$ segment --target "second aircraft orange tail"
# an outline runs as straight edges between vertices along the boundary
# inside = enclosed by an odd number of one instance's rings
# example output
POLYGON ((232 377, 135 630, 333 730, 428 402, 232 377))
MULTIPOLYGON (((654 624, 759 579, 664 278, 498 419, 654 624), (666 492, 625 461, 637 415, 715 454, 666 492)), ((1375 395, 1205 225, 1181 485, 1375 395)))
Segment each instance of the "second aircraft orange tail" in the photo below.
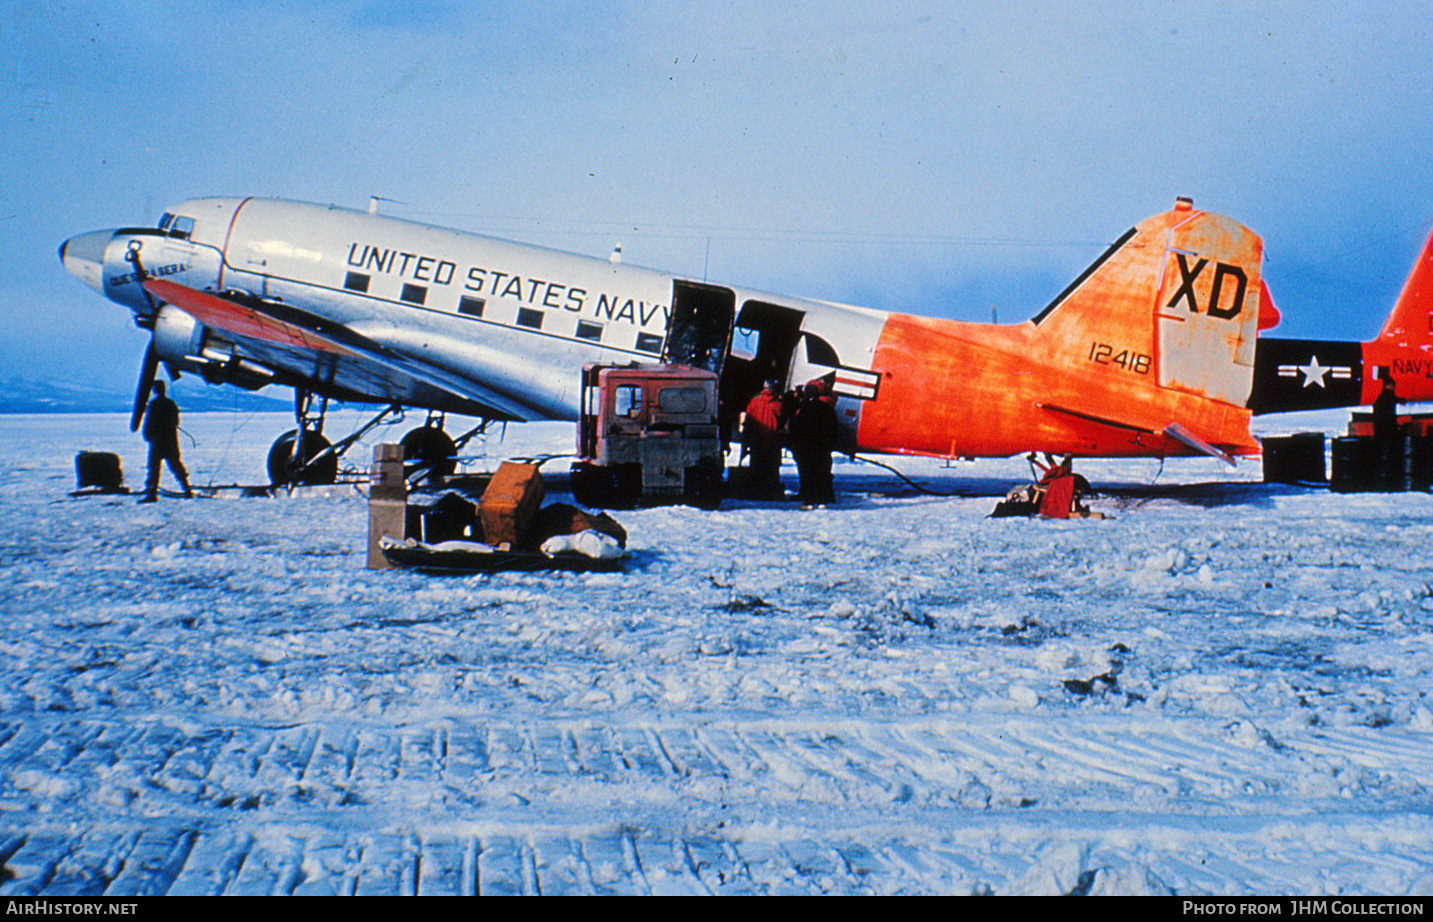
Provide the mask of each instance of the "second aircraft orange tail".
POLYGON ((1412 268, 1402 290, 1377 337, 1366 342, 1289 339, 1264 337, 1258 341, 1255 382, 1248 406, 1256 413, 1273 413, 1371 404, 1382 388, 1382 375, 1392 378, 1398 398, 1403 401, 1433 401, 1433 235, 1429 236, 1412 268))

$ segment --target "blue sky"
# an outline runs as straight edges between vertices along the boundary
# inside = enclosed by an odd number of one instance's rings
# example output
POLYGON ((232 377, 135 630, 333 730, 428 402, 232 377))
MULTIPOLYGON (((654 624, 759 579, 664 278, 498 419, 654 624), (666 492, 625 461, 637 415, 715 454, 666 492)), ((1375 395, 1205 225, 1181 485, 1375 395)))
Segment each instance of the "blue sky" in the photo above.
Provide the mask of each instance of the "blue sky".
POLYGON ((1265 275, 1285 319, 1277 335, 1364 339, 1375 334, 1433 222, 1433 53, 1426 9, 1415 3, 1028 2, 972 3, 489 3, 79 2, 4 0, 0 170, 0 301, 9 331, 0 344, 0 377, 59 378, 129 388, 146 339, 125 314, 64 273, 55 252, 63 238, 91 229, 153 222, 166 205, 196 195, 273 195, 364 208, 370 195, 389 197, 393 214, 602 256, 620 239, 628 262, 784 293, 963 319, 1015 321, 1032 316, 1123 230, 1182 196, 1244 222, 1266 238, 1265 275))

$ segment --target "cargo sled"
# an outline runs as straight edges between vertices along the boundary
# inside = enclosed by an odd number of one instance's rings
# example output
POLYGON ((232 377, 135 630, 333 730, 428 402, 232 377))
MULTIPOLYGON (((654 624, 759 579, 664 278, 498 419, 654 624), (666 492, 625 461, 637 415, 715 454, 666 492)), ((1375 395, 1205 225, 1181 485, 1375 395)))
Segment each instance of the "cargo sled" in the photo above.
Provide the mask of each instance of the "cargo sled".
MULTIPOLYGON (((451 540, 430 544, 409 538, 402 541, 386 536, 379 542, 382 552, 392 566, 437 574, 464 574, 509 571, 564 571, 571 572, 614 571, 622 568, 626 553, 612 538, 605 536, 594 539, 604 550, 592 554, 576 547, 564 545, 546 550, 503 550, 478 542, 462 540, 451 540)), ((602 534, 588 531, 572 538, 602 534)))
POLYGON ((562 502, 541 506, 545 491, 541 475, 536 464, 505 461, 486 481, 477 499, 459 489, 403 497, 392 525, 402 529, 370 534, 370 553, 377 552, 388 565, 436 573, 462 573, 551 570, 572 571, 614 570, 621 567, 627 536, 625 529, 606 513, 592 513, 562 502))

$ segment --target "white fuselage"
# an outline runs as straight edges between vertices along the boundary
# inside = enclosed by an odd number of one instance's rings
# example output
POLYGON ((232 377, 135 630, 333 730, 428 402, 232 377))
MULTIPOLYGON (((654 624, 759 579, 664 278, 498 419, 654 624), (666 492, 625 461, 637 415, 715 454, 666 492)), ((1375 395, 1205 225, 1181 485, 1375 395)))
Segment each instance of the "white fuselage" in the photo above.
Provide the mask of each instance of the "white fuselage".
MULTIPOLYGON (((132 228, 75 237, 61 251, 67 268, 108 297, 133 309, 141 325, 154 327, 161 357, 173 367, 204 372, 209 379, 262 384, 264 370, 274 371, 276 381, 349 398, 525 419, 577 419, 580 370, 584 363, 659 362, 671 323, 676 276, 608 261, 331 206, 251 198, 201 198, 169 208, 160 229, 132 228), (147 278, 164 278, 200 291, 237 292, 298 308, 398 354, 444 370, 491 398, 463 402, 401 374, 205 328, 143 292, 136 254, 147 278)), ((776 312, 797 325, 781 343, 772 370, 789 382, 830 371, 832 351, 845 366, 868 367, 886 315, 880 312, 722 288, 731 297, 736 323, 761 328, 760 314, 776 312), (808 358, 807 335, 819 337, 825 361, 808 358)), ((854 432, 860 403, 852 399, 844 427, 854 432)))

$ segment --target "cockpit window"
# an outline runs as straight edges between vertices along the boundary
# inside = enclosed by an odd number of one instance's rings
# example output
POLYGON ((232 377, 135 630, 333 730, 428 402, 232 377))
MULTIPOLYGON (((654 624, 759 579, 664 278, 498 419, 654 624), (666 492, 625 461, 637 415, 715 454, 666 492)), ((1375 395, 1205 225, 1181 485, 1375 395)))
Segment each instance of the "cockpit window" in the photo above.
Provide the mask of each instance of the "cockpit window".
POLYGON ((158 226, 159 230, 167 232, 175 217, 173 214, 166 213, 161 216, 158 226))
POLYGON ((194 229, 195 222, 192 217, 180 216, 175 216, 171 224, 168 229, 169 236, 180 239, 189 239, 194 229))

